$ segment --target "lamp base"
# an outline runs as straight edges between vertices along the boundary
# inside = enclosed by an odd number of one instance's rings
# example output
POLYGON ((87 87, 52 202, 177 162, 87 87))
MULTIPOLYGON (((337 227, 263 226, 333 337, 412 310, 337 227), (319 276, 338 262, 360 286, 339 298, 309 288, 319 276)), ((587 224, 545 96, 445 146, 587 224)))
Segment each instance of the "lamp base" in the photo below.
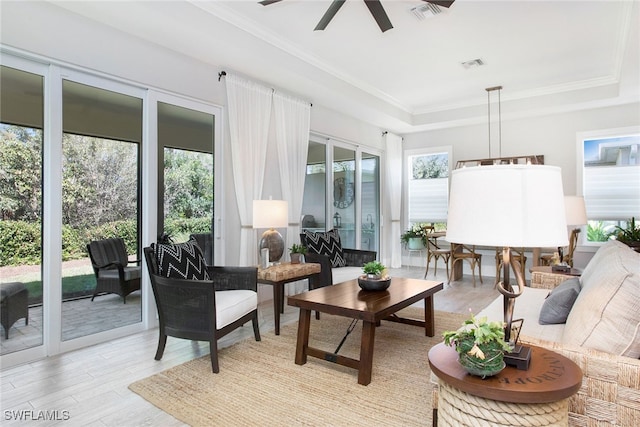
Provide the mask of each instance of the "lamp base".
POLYGON ((278 262, 281 258, 284 252, 284 241, 282 236, 277 230, 273 229, 269 229, 263 233, 259 245, 259 250, 265 248, 269 249, 269 262, 278 262))
POLYGON ((516 345, 513 351, 505 354, 504 357, 504 361, 507 365, 515 367, 520 370, 528 370, 530 362, 531 356, 531 348, 520 345, 516 345))

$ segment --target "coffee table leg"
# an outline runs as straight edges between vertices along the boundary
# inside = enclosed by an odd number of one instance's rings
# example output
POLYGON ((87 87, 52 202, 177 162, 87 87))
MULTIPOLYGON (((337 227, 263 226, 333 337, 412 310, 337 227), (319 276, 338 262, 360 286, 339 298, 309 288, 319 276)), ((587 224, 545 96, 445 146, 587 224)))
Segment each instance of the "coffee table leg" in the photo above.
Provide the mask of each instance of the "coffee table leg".
POLYGON ((296 348, 295 361, 296 365, 304 365, 307 361, 307 351, 309 339, 310 322, 311 312, 310 310, 300 309, 296 348))
POLYGON ((425 315, 425 335, 428 336, 433 337, 435 333, 434 305, 433 296, 429 296, 424 299, 425 315))
POLYGON ((363 322, 363 328, 361 342, 361 346, 358 376, 358 383, 362 385, 367 385, 371 382, 373 357, 375 336, 375 330, 376 328, 375 323, 369 322, 363 322))

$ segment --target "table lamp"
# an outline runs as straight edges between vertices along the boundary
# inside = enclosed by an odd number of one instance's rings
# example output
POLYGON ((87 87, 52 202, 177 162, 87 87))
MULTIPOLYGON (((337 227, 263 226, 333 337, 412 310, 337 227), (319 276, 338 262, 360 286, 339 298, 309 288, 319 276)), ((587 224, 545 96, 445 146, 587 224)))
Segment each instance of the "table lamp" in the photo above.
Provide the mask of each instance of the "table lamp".
MULTIPOLYGON (((579 226, 587 224, 587 219, 584 198, 580 196, 565 196, 564 200, 565 204, 566 218, 567 226, 574 227, 571 231, 569 242, 570 249, 576 247, 577 243, 578 235, 581 231, 579 226)), ((563 263, 563 252, 562 247, 559 247, 560 262, 563 263)))
POLYGON ((526 282, 515 258, 511 257, 511 247, 525 247, 564 246, 568 244, 561 170, 557 166, 514 164, 504 165, 466 167, 452 171, 446 238, 448 242, 503 248, 503 279, 497 286, 504 299, 505 340, 514 348, 512 353, 505 355, 505 363, 520 366, 524 357, 526 366, 529 362, 530 349, 516 346, 517 337, 512 340, 512 324, 515 299, 523 292, 526 282), (514 271, 517 287, 517 292, 510 282, 510 268, 514 271))
POLYGON ((278 200, 253 200, 253 228, 257 229, 264 228, 268 229, 262 235, 259 245, 259 252, 264 248, 269 249, 269 262, 278 262, 281 258, 284 252, 284 240, 281 234, 274 228, 286 228, 288 225, 288 205, 286 201, 278 200))

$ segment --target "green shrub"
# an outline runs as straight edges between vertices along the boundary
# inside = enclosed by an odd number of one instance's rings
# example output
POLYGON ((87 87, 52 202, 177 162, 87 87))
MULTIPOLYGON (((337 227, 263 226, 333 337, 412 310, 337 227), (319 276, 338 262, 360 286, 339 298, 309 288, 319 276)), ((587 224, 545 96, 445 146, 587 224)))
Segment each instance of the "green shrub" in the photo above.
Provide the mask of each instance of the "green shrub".
POLYGON ((0 253, 0 266, 31 264, 41 264, 41 227, 39 221, 33 222, 4 220, 0 222, 0 253))

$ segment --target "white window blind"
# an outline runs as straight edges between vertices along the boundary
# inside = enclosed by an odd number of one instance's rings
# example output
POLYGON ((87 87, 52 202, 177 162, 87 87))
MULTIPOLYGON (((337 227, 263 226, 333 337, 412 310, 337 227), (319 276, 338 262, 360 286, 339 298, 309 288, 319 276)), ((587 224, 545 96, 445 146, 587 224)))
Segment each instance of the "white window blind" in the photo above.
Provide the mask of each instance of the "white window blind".
POLYGON ((446 222, 448 209, 448 178, 433 178, 429 179, 410 179, 408 192, 409 198, 409 223, 428 222, 446 222))
POLYGON ((584 195, 588 220, 627 220, 632 217, 640 218, 640 166, 635 165, 613 166, 596 166, 584 168, 584 195))

